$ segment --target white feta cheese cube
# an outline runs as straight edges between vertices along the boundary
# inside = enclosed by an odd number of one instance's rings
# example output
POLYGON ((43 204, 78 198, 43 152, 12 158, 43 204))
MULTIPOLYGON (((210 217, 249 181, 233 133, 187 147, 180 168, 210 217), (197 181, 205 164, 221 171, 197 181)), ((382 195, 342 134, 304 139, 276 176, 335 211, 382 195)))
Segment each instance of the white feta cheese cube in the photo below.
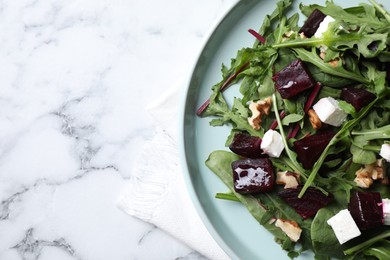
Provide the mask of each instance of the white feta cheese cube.
POLYGON ((319 100, 313 107, 314 110, 322 122, 333 126, 338 127, 344 122, 347 117, 348 114, 343 110, 339 107, 338 101, 331 97, 327 97, 319 100))
POLYGON ((347 208, 345 209, 343 210, 342 210, 327 221, 327 222, 332 228, 340 244, 342 244, 352 239, 361 235, 361 233, 359 229, 347 208))
POLYGON ((314 35, 314 37, 318 38, 322 37, 322 34, 327 31, 330 23, 335 21, 335 19, 330 16, 326 16, 322 22, 320 24, 317 30, 314 35))
POLYGON ((384 218, 384 225, 390 225, 390 199, 389 199, 385 198, 387 199, 382 199, 383 216, 384 218))
POLYGON ((281 135, 277 132, 277 131, 269 129, 264 135, 261 144, 260 148, 267 154, 271 157, 279 157, 283 150, 284 150, 284 146, 281 135))
POLYGON ((379 155, 387 161, 390 162, 390 144, 386 144, 386 143, 382 145, 381 148, 379 155))

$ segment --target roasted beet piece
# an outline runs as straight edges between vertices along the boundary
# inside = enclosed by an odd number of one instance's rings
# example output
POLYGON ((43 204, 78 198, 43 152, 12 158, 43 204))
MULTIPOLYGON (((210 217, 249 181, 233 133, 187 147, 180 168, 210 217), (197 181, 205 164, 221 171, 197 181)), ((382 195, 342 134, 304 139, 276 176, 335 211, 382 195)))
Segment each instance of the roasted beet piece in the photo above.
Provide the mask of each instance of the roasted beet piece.
POLYGON ((280 71, 275 74, 272 78, 275 84, 275 88, 280 94, 282 98, 287 99, 291 98, 295 96, 303 91, 312 87, 316 84, 315 83, 305 65, 300 59, 294 61, 286 67, 280 71))
POLYGON ((349 87, 347 88, 343 88, 341 94, 341 99, 351 104, 355 108, 357 112, 374 100, 376 98, 375 94, 363 89, 349 87))
POLYGON ((234 137, 232 142, 229 146, 229 149, 233 152, 244 157, 254 158, 258 158, 262 156, 262 151, 260 147, 261 142, 261 138, 241 133, 237 133, 234 137))
POLYGON ((297 154, 298 159, 302 164, 305 169, 309 169, 313 167, 313 166, 320 156, 323 151, 326 147, 335 134, 334 132, 330 131, 322 131, 315 134, 307 136, 301 139, 294 142, 294 149, 297 154))
POLYGON ((274 173, 271 161, 267 158, 260 158, 256 159, 247 159, 234 161, 232 164, 234 187, 236 192, 244 194, 251 193, 266 192, 272 190, 274 185, 274 173))
POLYGON ((313 187, 309 187, 306 191, 302 198, 298 198, 298 194, 299 194, 303 186, 299 186, 298 188, 294 188, 284 189, 277 194, 300 215, 305 219, 309 218, 315 215, 317 211, 331 202, 333 198, 333 195, 329 193, 327 196, 319 190, 313 187))
POLYGON ((383 214, 382 201, 381 196, 379 192, 363 192, 355 191, 351 196, 350 202, 348 206, 348 210, 349 210, 358 227, 362 230, 365 230, 377 227, 383 225, 383 214))
POLYGON ((312 37, 318 29, 320 24, 324 19, 327 16, 319 10, 317 9, 315 9, 310 15, 307 19, 304 24, 301 28, 299 32, 300 33, 302 33, 303 32, 306 37, 312 37))

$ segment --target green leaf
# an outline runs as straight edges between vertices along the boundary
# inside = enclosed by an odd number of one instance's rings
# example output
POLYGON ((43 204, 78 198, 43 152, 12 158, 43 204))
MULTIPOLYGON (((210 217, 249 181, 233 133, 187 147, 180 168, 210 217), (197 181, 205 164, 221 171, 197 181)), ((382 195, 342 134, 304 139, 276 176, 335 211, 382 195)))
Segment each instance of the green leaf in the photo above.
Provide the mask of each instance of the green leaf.
POLYGON ((360 7, 356 7, 344 9, 336 4, 332 1, 327 1, 326 6, 314 5, 305 6, 300 4, 300 9, 307 15, 311 13, 314 9, 318 9, 325 14, 330 16, 339 21, 341 21, 348 26, 357 27, 357 25, 366 26, 372 31, 374 31, 379 28, 383 28, 389 22, 385 21, 382 21, 375 13, 374 7, 363 3, 360 7))
POLYGON ((241 99, 237 98, 234 98, 232 109, 233 112, 237 114, 246 119, 247 118, 249 117, 249 113, 248 108, 243 105, 241 99))
POLYGON ((298 122, 299 121, 303 119, 303 115, 297 114, 290 114, 288 115, 282 119, 282 124, 287 126, 288 125, 292 123, 298 122))
POLYGON ((319 255, 329 256, 334 257, 340 258, 343 256, 343 252, 340 249, 340 245, 336 237, 332 228, 325 222, 329 219, 335 215, 341 209, 333 207, 329 207, 327 208, 323 208, 319 210, 313 220, 311 227, 311 235, 313 246, 314 251, 319 255))
POLYGON ((318 55, 314 46, 310 51, 306 50, 302 48, 293 48, 293 51, 296 53, 297 57, 304 61, 312 64, 316 66, 324 72, 331 75, 352 80, 368 84, 369 82, 368 80, 361 75, 358 74, 347 70, 343 68, 341 64, 340 64, 336 67, 334 67, 327 63, 322 60, 318 55))
POLYGON ((361 143, 365 141, 381 139, 390 139, 390 124, 379 128, 370 129, 359 131, 353 131, 350 133, 354 136, 359 136, 355 138, 355 143, 357 139, 358 141, 362 142, 361 143))
MULTIPOLYGON (((248 210, 259 223, 262 223, 265 228, 274 235, 277 240, 282 244, 287 242, 285 241, 291 241, 282 230, 272 223, 264 221, 270 218, 270 214, 272 214, 274 208, 280 209, 287 215, 289 220, 294 220, 300 223, 301 222, 301 218, 295 220, 294 218, 298 216, 294 210, 290 208, 275 194, 258 194, 256 197, 252 195, 244 195, 234 192, 231 165, 233 161, 240 159, 239 156, 227 151, 218 150, 211 153, 205 163, 208 168, 217 175, 230 190, 248 210)), ((290 247, 285 249, 289 251, 294 251, 294 243, 290 247)), ((309 238, 306 239, 310 242, 309 238)))
POLYGON ((382 243, 381 243, 377 245, 376 244, 369 248, 363 251, 363 254, 367 256, 370 256, 375 257, 378 259, 387 259, 390 255, 390 245, 388 240, 383 240, 382 243))
POLYGON ((308 187, 311 186, 317 177, 318 172, 326 158, 329 153, 331 147, 337 143, 342 139, 359 123, 361 119, 365 117, 378 100, 379 99, 375 99, 375 100, 365 107, 360 111, 357 117, 344 123, 342 127, 330 141, 322 153, 317 161, 314 165, 311 172, 298 197, 301 198, 304 194, 308 187))
POLYGON ((339 100, 338 103, 339 107, 347 113, 351 115, 355 118, 357 117, 356 109, 349 103, 347 103, 347 102, 343 100, 339 100))
POLYGON ((375 162, 376 160, 376 155, 375 153, 371 151, 365 150, 362 148, 353 144, 352 146, 351 144, 350 152, 352 153, 353 157, 353 161, 354 163, 365 164, 370 164, 375 162))

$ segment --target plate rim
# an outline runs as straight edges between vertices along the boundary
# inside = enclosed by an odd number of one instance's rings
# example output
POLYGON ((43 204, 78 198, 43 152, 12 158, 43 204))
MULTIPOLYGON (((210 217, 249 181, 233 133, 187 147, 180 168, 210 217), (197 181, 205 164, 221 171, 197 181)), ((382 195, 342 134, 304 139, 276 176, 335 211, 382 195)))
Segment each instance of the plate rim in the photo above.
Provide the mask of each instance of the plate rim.
POLYGON ((206 47, 211 40, 211 38, 221 25, 226 18, 237 8, 237 6, 247 0, 238 0, 218 17, 205 35, 202 43, 186 78, 183 90, 181 92, 179 108, 179 115, 178 134, 179 140, 178 144, 179 148, 180 165, 186 186, 187 193, 188 193, 199 217, 207 230, 211 236, 224 252, 232 259, 240 259, 232 249, 227 244, 215 228, 204 208, 201 204, 193 183, 191 179, 191 175, 186 154, 185 137, 185 127, 186 105, 190 89, 190 86, 197 68, 201 59, 201 57, 206 47))

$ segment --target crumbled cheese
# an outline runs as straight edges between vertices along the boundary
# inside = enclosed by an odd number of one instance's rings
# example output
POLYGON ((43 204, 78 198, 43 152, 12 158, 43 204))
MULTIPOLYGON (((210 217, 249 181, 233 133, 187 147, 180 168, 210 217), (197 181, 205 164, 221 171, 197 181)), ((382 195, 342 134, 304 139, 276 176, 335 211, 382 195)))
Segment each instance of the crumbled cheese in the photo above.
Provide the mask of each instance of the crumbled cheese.
POLYGON ((384 218, 384 225, 390 225, 390 199, 389 199, 385 198, 387 199, 382 199, 383 216, 384 218))
POLYGON ((361 235, 361 233, 350 213, 347 209, 345 209, 340 211, 326 222, 332 227, 332 228, 340 244, 342 244, 352 239, 361 235))
POLYGON ((344 122, 347 117, 348 114, 338 106, 338 101, 331 97, 327 97, 319 100, 313 107, 314 110, 322 122, 333 126, 338 127, 344 122))
POLYGON ((390 144, 386 144, 386 143, 382 145, 381 148, 379 155, 387 161, 390 162, 390 144))
POLYGON ((271 129, 264 134, 261 144, 260 148, 264 151, 263 152, 267 154, 271 157, 279 157, 283 150, 284 150, 284 146, 281 135, 276 131, 271 129))
POLYGON ((330 23, 335 21, 335 19, 330 16, 326 16, 322 22, 320 23, 319 27, 314 35, 314 37, 318 38, 322 37, 323 33, 327 31, 330 23))
POLYGON ((302 232, 302 230, 295 221, 285 220, 281 219, 277 219, 275 223, 275 226, 281 228, 282 230, 292 241, 297 242, 299 239, 302 232))

